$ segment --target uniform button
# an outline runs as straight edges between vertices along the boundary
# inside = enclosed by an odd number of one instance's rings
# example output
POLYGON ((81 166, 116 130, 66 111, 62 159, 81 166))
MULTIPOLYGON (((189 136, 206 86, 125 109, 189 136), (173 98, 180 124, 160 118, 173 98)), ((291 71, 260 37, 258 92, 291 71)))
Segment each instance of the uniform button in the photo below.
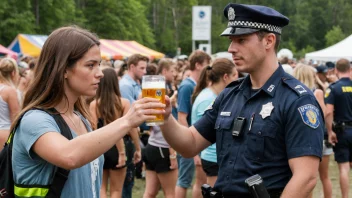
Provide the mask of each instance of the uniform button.
POLYGON ((229 164, 232 164, 234 162, 231 160, 230 159, 229 164))
POLYGON ((263 133, 260 131, 259 130, 258 135, 261 135, 263 133))
POLYGON ((229 176, 227 174, 226 179, 229 180, 229 176))
POLYGON ((260 157, 257 157, 257 160, 260 160, 260 157))

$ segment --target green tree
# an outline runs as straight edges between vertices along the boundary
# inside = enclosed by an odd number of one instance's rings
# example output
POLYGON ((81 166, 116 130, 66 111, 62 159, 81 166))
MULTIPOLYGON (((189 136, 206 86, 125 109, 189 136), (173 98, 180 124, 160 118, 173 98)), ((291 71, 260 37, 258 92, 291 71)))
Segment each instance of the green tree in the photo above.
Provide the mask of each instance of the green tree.
POLYGON ((36 0, 32 0, 33 14, 34 12, 35 18, 36 32, 40 34, 48 34, 58 27, 74 24, 82 24, 83 22, 82 17, 76 17, 76 7, 74 0, 62 0, 58 1, 54 0, 48 0, 42 1, 36 0))
POLYGON ((84 14, 87 21, 86 26, 91 30, 96 33, 102 38, 108 39, 127 40, 134 40, 150 47, 154 47, 155 40, 153 32, 152 32, 146 17, 146 8, 137 0, 126 0, 122 1, 110 0, 86 0, 84 6, 82 9, 84 14))
POLYGON ((20 33, 34 33, 34 16, 31 10, 30 0, 19 0, 15 1, 9 0, 2 0, 0 4, 0 44, 5 46, 9 45, 12 40, 20 33))
POLYGON ((338 42, 342 40, 346 37, 345 34, 344 34, 339 26, 334 26, 331 30, 327 32, 325 36, 326 44, 327 47, 337 43, 338 42))

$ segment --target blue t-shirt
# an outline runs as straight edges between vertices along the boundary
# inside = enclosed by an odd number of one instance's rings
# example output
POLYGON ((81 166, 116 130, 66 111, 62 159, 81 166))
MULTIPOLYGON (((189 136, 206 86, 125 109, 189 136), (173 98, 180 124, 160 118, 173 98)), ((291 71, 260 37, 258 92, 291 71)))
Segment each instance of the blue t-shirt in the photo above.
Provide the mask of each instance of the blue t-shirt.
MULTIPOLYGON (((204 88, 199 94, 195 100, 192 107, 192 125, 202 117, 204 113, 216 98, 217 96, 211 89, 207 88, 204 88)), ((215 143, 204 149, 201 153, 201 159, 203 159, 212 162, 217 162, 216 148, 216 144, 215 143)))
POLYGON ((181 83, 178 92, 178 112, 182 112, 188 114, 187 117, 188 126, 189 125, 191 125, 191 112, 192 108, 191 101, 191 97, 193 93, 194 88, 196 85, 195 81, 190 78, 185 78, 181 83))
POLYGON ((121 95, 122 97, 127 99, 131 102, 129 103, 131 104, 138 99, 138 98, 141 93, 141 85, 139 84, 134 80, 127 74, 125 74, 119 82, 119 86, 121 95))
MULTIPOLYGON (((26 185, 47 185, 52 182, 54 170, 55 166, 44 160, 31 150, 34 143, 44 134, 48 132, 61 132, 53 117, 47 113, 40 110, 30 110, 24 115, 14 136, 12 159, 13 174, 15 183, 26 185)), ((102 156, 87 164, 77 169, 71 170, 62 192, 61 197, 65 198, 68 197, 76 197, 93 198, 100 197, 100 190, 102 179, 103 167, 104 159, 102 154, 102 156)), ((87 120, 82 116, 76 112, 85 124, 89 132, 92 130, 87 120)), ((71 132, 74 139, 77 135, 71 128, 71 132)))

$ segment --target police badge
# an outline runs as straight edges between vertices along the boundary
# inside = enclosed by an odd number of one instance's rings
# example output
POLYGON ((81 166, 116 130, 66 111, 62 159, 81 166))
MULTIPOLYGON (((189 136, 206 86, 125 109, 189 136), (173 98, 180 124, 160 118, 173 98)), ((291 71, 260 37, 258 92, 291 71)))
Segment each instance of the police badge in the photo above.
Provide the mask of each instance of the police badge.
POLYGON ((236 15, 235 16, 235 11, 231 6, 228 11, 228 19, 229 21, 233 21, 235 19, 236 15))
POLYGON ((262 108, 259 114, 263 117, 261 118, 264 119, 269 116, 270 116, 272 111, 274 108, 273 104, 271 103, 273 102, 268 102, 267 104, 263 105, 262 104, 262 108))

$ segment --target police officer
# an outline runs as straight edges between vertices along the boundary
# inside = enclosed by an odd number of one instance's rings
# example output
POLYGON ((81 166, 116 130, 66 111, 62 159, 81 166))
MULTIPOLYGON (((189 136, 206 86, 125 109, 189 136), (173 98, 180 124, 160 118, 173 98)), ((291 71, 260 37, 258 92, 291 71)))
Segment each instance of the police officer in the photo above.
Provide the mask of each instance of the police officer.
POLYGON ((228 36, 231 42, 228 50, 232 55, 236 68, 240 72, 250 73, 247 77, 232 83, 221 93, 199 121, 189 128, 181 125, 170 115, 171 109, 168 98, 166 100, 167 106, 165 110, 165 124, 161 127, 164 137, 172 147, 184 157, 192 157, 211 144, 216 142, 219 167, 218 179, 214 188, 222 193, 223 197, 251 197, 244 180, 258 173, 263 178, 265 186, 271 197, 307 197, 315 186, 319 163, 322 156, 323 130, 324 123, 321 110, 312 92, 305 86, 284 71, 277 61, 276 52, 279 44, 282 28, 289 23, 289 19, 271 8, 256 5, 230 4, 225 7, 224 14, 229 21, 228 26, 221 36, 228 36))
POLYGON ((325 96, 325 101, 327 109, 326 116, 326 127, 328 131, 329 138, 329 142, 334 145, 335 160, 338 163, 340 179, 340 185, 343 198, 347 198, 349 190, 349 178, 350 162, 352 162, 352 82, 350 79, 350 62, 346 59, 341 59, 337 61, 335 68, 335 72, 339 80, 336 82, 331 84, 326 91, 325 96), (333 120, 334 122, 334 128, 333 125, 333 120))

